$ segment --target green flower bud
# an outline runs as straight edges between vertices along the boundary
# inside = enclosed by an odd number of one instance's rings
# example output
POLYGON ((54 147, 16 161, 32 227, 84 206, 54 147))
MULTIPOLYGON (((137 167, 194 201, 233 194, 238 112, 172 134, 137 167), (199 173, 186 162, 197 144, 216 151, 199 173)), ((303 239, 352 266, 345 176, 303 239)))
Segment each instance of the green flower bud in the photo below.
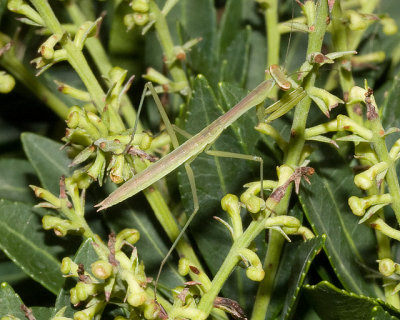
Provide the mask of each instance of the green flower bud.
POLYGON ((77 32, 75 33, 74 44, 79 50, 82 50, 84 45, 87 38, 90 37, 94 36, 96 33, 97 28, 97 24, 101 21, 102 18, 98 18, 95 22, 89 21, 84 22, 79 28, 77 32))
POLYGON ((131 306, 136 307, 143 305, 147 299, 147 294, 142 290, 140 291, 136 291, 129 293, 128 291, 127 300, 128 302, 131 306))
POLYGON ((146 24, 149 20, 149 15, 146 13, 139 13, 135 12, 133 15, 133 19, 136 25, 137 24, 138 26, 142 26, 146 24))
POLYGON ((132 29, 134 26, 135 25, 134 14, 126 14, 123 19, 124 24, 127 28, 128 31, 132 29))
POLYGON ((265 275, 265 271, 262 269, 251 266, 246 269, 246 275, 250 280, 259 282, 263 280, 265 275))
POLYGON ((89 120, 98 130, 99 131, 101 136, 108 136, 108 130, 104 123, 103 122, 100 117, 99 117, 94 113, 89 111, 89 112, 86 113, 89 120))
POLYGON ((111 264, 107 261, 102 260, 98 260, 91 265, 91 269, 94 276, 99 279, 104 280, 108 278, 112 275, 113 271, 113 268, 111 264))
POLYGON ((92 296, 97 294, 99 290, 100 289, 98 284, 79 282, 78 282, 75 288, 77 297, 80 301, 84 301, 88 299, 89 296, 92 296))
POLYGON ((308 88, 307 93, 311 99, 315 102, 322 112, 328 117, 329 117, 329 111, 338 106, 339 103, 343 104, 344 102, 343 100, 323 89, 315 87, 313 87, 309 89, 308 88))
POLYGON ((145 304, 144 307, 143 314, 145 318, 146 319, 150 320, 157 319, 160 311, 159 308, 154 299, 148 299, 145 304))
POLYGON ((0 93, 4 93, 5 94, 11 92, 15 86, 15 79, 9 74, 3 71, 0 71, 0 93))
POLYGON ((379 272, 383 274, 384 276, 388 277, 392 275, 395 272, 396 268, 396 263, 390 259, 386 258, 385 259, 379 260, 379 272))
POLYGON ((357 134, 358 135, 368 141, 372 139, 373 135, 372 131, 358 124, 354 121, 348 117, 344 115, 338 115, 337 118, 337 122, 338 130, 341 131, 350 131, 357 134))
POLYGON ((105 170, 106 162, 104 153, 100 150, 98 148, 97 153, 97 155, 95 161, 92 165, 87 171, 87 174, 94 180, 98 180, 100 185, 102 184, 102 178, 105 170))
POLYGON ((389 204, 392 202, 392 198, 390 194, 382 194, 380 195, 373 195, 363 198, 359 198, 355 196, 353 196, 349 198, 348 203, 353 213, 358 216, 363 216, 365 213, 366 209, 373 205, 385 204, 389 204))
POLYGON ((141 140, 139 147, 142 150, 146 150, 150 148, 153 139, 149 134, 145 133, 144 133, 141 140))
POLYGON ((149 10, 149 1, 147 0, 133 0, 131 4, 133 11, 141 13, 147 13, 149 10))
POLYGON ((10 11, 26 16, 27 18, 40 25, 45 26, 45 24, 43 20, 39 14, 24 1, 22 0, 9 0, 7 6, 10 11))
POLYGON ((58 217, 47 215, 45 215, 42 219, 42 224, 44 229, 47 230, 54 229, 54 233, 58 236, 61 237, 65 236, 68 232, 69 231, 78 231, 80 228, 75 225, 72 221, 68 220, 62 219, 58 217))
POLYGON ((221 200, 221 206, 223 210, 227 212, 231 215, 240 215, 240 210, 239 201, 237 196, 232 194, 226 194, 221 200))
POLYGON ((123 176, 123 172, 125 161, 125 156, 122 154, 118 155, 112 155, 114 162, 113 166, 110 172, 110 177, 113 182, 117 184, 119 184, 123 182, 124 181, 123 176))
POLYGON ((121 249, 124 244, 124 242, 126 242, 132 245, 136 244, 136 242, 138 242, 140 238, 140 233, 138 230, 131 228, 126 228, 119 232, 116 237, 115 250, 116 248, 116 251, 122 250, 121 249))
POLYGON ((249 212, 254 214, 260 212, 264 207, 265 209, 265 201, 262 199, 256 196, 251 196, 246 202, 245 204, 247 209, 249 212))
POLYGON ((385 35, 393 35, 397 33, 398 32, 398 28, 396 23, 395 20, 389 17, 385 17, 380 19, 380 23, 381 23, 383 27, 383 31, 385 35))
POLYGON ((364 190, 366 190, 372 187, 375 182, 375 180, 376 176, 384 171, 388 168, 388 164, 385 162, 381 162, 374 165, 367 170, 364 171, 358 174, 354 177, 354 182, 357 186, 358 187, 364 190))
POLYGON ((77 292, 75 287, 74 287, 70 289, 70 300, 71 304, 76 305, 80 303, 80 301, 77 295, 77 292))
POLYGON ((71 274, 77 276, 78 265, 74 262, 73 262, 71 258, 67 257, 65 257, 62 259, 61 268, 61 272, 66 275, 69 274, 71 274))
POLYGON ((60 40, 62 36, 63 35, 54 34, 51 36, 40 46, 38 51, 43 57, 44 58, 48 60, 52 59, 54 55, 54 47, 60 40))
POLYGON ((185 276, 189 273, 190 269, 189 267, 190 265, 190 261, 186 258, 181 258, 179 261, 178 267, 178 271, 181 276, 185 276))
POLYGON ((355 11, 351 10, 347 10, 347 15, 348 13, 350 23, 349 24, 349 28, 354 31, 367 29, 368 24, 366 18, 362 15, 355 11))
POLYGON ((59 208, 61 207, 61 203, 60 199, 47 190, 33 185, 28 186, 34 191, 35 195, 35 196, 48 202, 54 206, 54 207, 59 208))

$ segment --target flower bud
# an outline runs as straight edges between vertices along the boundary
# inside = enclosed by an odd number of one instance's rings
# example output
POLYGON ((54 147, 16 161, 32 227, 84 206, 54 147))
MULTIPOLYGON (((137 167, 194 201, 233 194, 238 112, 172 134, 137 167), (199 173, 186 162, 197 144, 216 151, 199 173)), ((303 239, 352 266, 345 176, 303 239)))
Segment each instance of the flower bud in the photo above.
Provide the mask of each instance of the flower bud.
POLYGON ((358 187, 364 190, 366 190, 372 187, 375 182, 375 180, 376 176, 384 171, 388 168, 388 164, 385 162, 381 162, 374 165, 367 170, 364 171, 358 174, 354 177, 354 182, 357 186, 358 187))
POLYGON ((135 24, 134 15, 132 14, 127 14, 125 15, 124 16, 123 21, 125 26, 126 26, 128 31, 132 29, 133 28, 135 24))
POLYGON ((5 94, 11 92, 15 86, 15 79, 9 74, 3 71, 0 71, 0 93, 4 93, 5 94))
POLYGON ((84 301, 88 299, 89 295, 90 296, 96 295, 99 290, 100 289, 98 284, 88 283, 82 282, 78 282, 75 288, 77 297, 80 301, 84 301))
POLYGON ((389 17, 384 17, 380 19, 380 23, 381 23, 383 27, 383 31, 385 35, 393 35, 397 33, 398 32, 398 28, 396 23, 395 20, 389 17))
POLYGON ((140 234, 138 230, 131 228, 126 228, 119 232, 116 237, 115 247, 116 251, 122 250, 121 249, 124 244, 124 242, 126 242, 132 245, 136 244, 136 243, 140 238, 140 234))
POLYGON ((240 215, 240 210, 239 201, 237 196, 232 194, 226 194, 221 200, 221 205, 222 209, 228 213, 230 215, 240 215))
POLYGON ((143 312, 144 318, 150 320, 157 319, 158 316, 160 311, 159 308, 154 299, 148 299, 145 304, 143 312))
POLYGON ((189 269, 190 264, 189 260, 186 258, 181 258, 179 261, 178 267, 178 271, 181 276, 185 276, 189 273, 190 269, 190 267, 189 269))
POLYGON ((265 275, 265 271, 261 268, 258 268, 251 266, 246 269, 246 275, 250 280, 259 282, 263 280, 265 275))
POLYGON ((117 184, 119 184, 123 182, 124 181, 123 176, 123 172, 125 160, 125 156, 122 154, 118 155, 114 155, 112 156, 114 164, 113 165, 110 171, 110 177, 113 182, 117 184))
POLYGON ((75 275, 77 276, 78 265, 74 262, 73 262, 71 258, 67 257, 65 257, 62 259, 61 266, 61 272, 66 275, 69 274, 75 275))
POLYGON ((146 150, 150 148, 151 144, 153 139, 152 138, 149 134, 145 133, 144 133, 141 140, 139 147, 142 150, 146 150))
POLYGON ((141 13, 147 13, 149 10, 149 1, 147 0, 133 0, 131 4, 133 11, 141 13))
POLYGON ((45 215, 42 219, 42 224, 44 229, 47 230, 54 229, 54 233, 58 236, 61 237, 65 236, 68 232, 69 231, 78 231, 80 228, 75 225, 72 221, 68 220, 62 219, 58 217, 47 215, 45 215))
POLYGON ((133 15, 133 19, 136 25, 142 26, 146 24, 149 20, 149 15, 146 13, 139 13, 135 12, 133 15))
POLYGON ((94 162, 91 166, 87 171, 87 174, 94 180, 98 180, 100 185, 102 184, 102 178, 104 173, 106 162, 104 154, 101 150, 98 149, 97 152, 96 158, 94 162))
POLYGON ((80 303, 80 301, 77 295, 77 292, 75 287, 74 287, 70 289, 70 300, 71 304, 76 305, 80 303))
POLYGON ((254 214, 260 212, 265 206, 265 201, 259 197, 255 196, 251 196, 245 203, 247 209, 250 213, 254 214))
POLYGON ((94 276, 99 279, 104 280, 108 278, 112 275, 113 271, 113 268, 111 264, 107 261, 102 260, 98 260, 91 265, 91 269, 94 276))
POLYGON ((396 268, 396 263, 390 259, 386 258, 385 259, 379 260, 379 272, 385 276, 388 277, 392 275, 395 272, 396 268))
POLYGON ((392 202, 392 198, 390 194, 382 194, 380 195, 372 195, 364 198, 360 198, 355 196, 351 196, 348 201, 348 203, 353 213, 358 216, 363 216, 365 213, 366 209, 373 205, 384 204, 389 204, 392 202))
POLYGON ((347 10, 347 12, 349 16, 349 22, 350 20, 349 26, 350 30, 356 31, 359 30, 363 30, 367 28, 368 24, 366 19, 364 16, 357 12, 352 10, 347 10))
POLYGON ((47 190, 33 185, 28 186, 34 191, 35 195, 35 196, 48 202, 52 204, 55 207, 60 209, 61 203, 60 199, 47 190))

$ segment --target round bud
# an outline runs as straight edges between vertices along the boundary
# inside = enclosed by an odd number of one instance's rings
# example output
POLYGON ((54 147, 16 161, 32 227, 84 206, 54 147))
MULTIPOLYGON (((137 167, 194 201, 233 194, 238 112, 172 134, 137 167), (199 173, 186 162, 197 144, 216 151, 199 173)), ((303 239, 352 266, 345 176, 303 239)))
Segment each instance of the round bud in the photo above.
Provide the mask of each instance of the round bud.
POLYGON ((134 13, 133 15, 133 19, 136 25, 142 26, 146 24, 149 20, 149 15, 146 13, 134 13))
POLYGON ((112 265, 107 261, 102 260, 98 260, 91 265, 91 269, 94 276, 99 279, 104 280, 108 278, 112 275, 113 271, 112 265))
POLYGON ((0 73, 0 93, 8 93, 12 91, 12 90, 15 86, 15 79, 9 74, 3 71, 1 72, 0 73))
POLYGON ((249 266, 246 270, 246 275, 250 280, 255 281, 262 281, 265 275, 265 273, 263 269, 254 267, 255 266, 249 266))
POLYGON ((178 271, 181 276, 185 276, 189 273, 190 269, 189 267, 190 263, 188 259, 186 258, 181 258, 179 261, 178 267, 178 271))
POLYGON ((385 259, 379 260, 379 272, 385 276, 391 276, 395 271, 396 267, 396 263, 390 259, 386 258, 385 259))
POLYGON ((65 257, 62 259, 61 268, 61 272, 64 274, 69 274, 71 272, 71 268, 74 263, 69 257, 65 257))
POLYGON ((363 216, 365 212, 365 204, 363 200, 355 196, 352 196, 348 199, 348 203, 354 215, 355 214, 357 216, 363 216))
POLYGON ((141 292, 135 292, 128 294, 127 300, 130 305, 134 307, 137 307, 145 303, 147 296, 145 292, 143 291, 139 291, 141 292))

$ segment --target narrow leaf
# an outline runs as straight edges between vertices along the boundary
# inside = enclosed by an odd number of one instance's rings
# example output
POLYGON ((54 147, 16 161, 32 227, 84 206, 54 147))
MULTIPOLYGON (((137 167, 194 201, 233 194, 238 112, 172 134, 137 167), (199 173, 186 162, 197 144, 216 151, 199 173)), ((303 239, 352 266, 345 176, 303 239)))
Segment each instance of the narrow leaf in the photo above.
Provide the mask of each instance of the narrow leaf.
POLYGON ((60 150, 62 145, 50 139, 31 133, 23 133, 21 137, 25 153, 38 175, 43 187, 55 194, 59 194, 59 181, 61 176, 63 175, 67 176, 72 174, 73 170, 67 168, 71 161, 66 155, 66 152, 60 150))
POLYGON ((34 170, 28 161, 19 159, 0 159, 0 198, 16 201, 19 201, 29 203, 35 203, 36 200, 32 191, 28 186, 30 184, 37 184, 37 180, 35 176, 36 175, 34 170))
MULTIPOLYGON (((305 285, 304 288, 307 298, 310 302, 315 310, 322 319, 331 320, 341 319, 342 320, 355 320, 374 319, 373 314, 378 312, 377 309, 382 307, 396 316, 399 314, 389 307, 380 299, 374 299, 366 296, 353 294, 355 293, 339 289, 327 281, 323 281, 314 286, 309 285, 305 285)), ((383 310, 379 312, 380 316, 387 314, 383 310)))
POLYGON ((21 203, 15 203, 4 200, 0 200, 0 228, 1 232, 0 243, 0 249, 4 251, 10 259, 32 278, 40 283, 52 292, 57 293, 63 284, 64 281, 60 272, 60 263, 50 252, 58 249, 56 248, 50 249, 46 242, 46 235, 44 230, 42 229, 40 216, 35 213, 30 207, 21 203))
POLYGON ((300 289, 303 284, 305 278, 310 267, 311 263, 317 254, 321 249, 326 237, 324 236, 320 236, 302 243, 300 245, 297 251, 295 260, 292 265, 291 271, 292 275, 287 287, 286 296, 283 308, 280 319, 288 319, 292 318, 295 310, 296 305, 298 302, 300 289))
POLYGON ((353 215, 347 203, 348 197, 352 195, 359 195, 359 191, 353 183, 353 175, 350 169, 338 155, 334 149, 322 146, 315 155, 315 160, 321 163, 320 167, 315 167, 316 173, 311 179, 311 185, 302 184, 300 195, 300 200, 307 217, 315 233, 320 235, 327 234, 324 249, 339 279, 345 288, 356 293, 371 296, 381 296, 381 292, 375 284, 365 278, 362 266, 370 264, 372 268, 376 268, 376 252, 370 252, 376 245, 372 230, 368 226, 358 224, 358 218, 353 215))

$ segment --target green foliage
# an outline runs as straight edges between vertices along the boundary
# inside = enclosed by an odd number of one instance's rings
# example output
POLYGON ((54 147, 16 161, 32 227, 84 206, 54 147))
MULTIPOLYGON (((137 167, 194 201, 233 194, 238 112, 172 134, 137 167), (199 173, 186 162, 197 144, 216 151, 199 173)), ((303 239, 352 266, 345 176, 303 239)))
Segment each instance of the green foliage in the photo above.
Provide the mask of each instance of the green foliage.
POLYGON ((398 25, 400 10, 388 0, 353 1, 347 0, 326 1, 228 0, 176 0, 86 1, 8 0, 0 4, 0 193, 0 319, 201 319, 395 319, 400 319, 400 267, 397 250, 400 239, 400 189, 398 180, 400 151, 399 74, 400 51, 398 25), (170 125, 156 113, 152 99, 144 95, 143 113, 138 116, 143 88, 142 77, 152 83, 169 118, 174 120, 182 147, 176 147, 170 125), (193 170, 197 198, 193 194, 193 182, 185 169, 185 162, 193 170), (198 199, 199 209, 192 222, 189 217, 198 199), (33 293, 32 278, 44 290, 33 293), (187 220, 191 221, 182 239, 180 232, 187 220), (259 158, 263 160, 263 178, 260 182, 259 158), (104 11, 108 14, 98 19, 95 13, 104 11), (206 151, 219 152, 219 156, 209 156, 206 151), (115 202, 109 202, 107 195, 113 193, 115 202), (220 123, 235 119, 228 127, 220 123), (167 256, 173 242, 173 256, 167 256), (170 161, 156 162, 165 156, 170 161), (93 206, 100 203, 100 212, 93 206))

